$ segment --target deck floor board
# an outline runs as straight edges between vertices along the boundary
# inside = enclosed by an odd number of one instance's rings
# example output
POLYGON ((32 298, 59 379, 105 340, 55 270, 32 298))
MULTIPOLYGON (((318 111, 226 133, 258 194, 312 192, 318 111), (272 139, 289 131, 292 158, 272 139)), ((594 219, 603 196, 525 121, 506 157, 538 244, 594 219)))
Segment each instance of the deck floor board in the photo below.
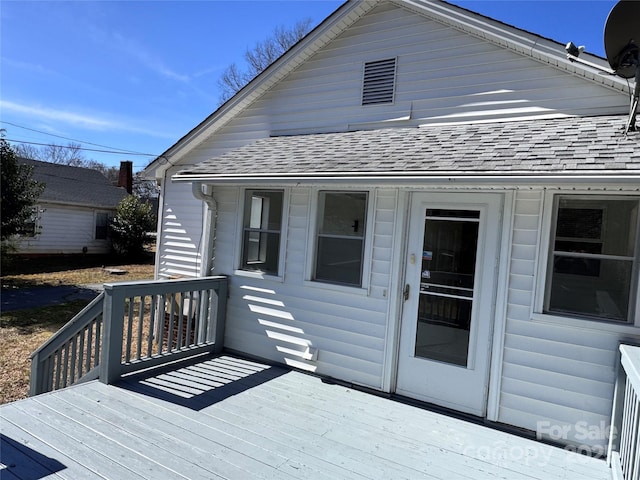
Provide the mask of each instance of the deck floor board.
POLYGON ((5 479, 188 479, 274 479, 365 480, 412 479, 604 480, 612 477, 605 462, 446 415, 339 385, 326 383, 310 375, 231 356, 223 356, 125 379, 117 385, 105 385, 96 381, 0 406, 0 430, 2 441, 0 478, 5 479))

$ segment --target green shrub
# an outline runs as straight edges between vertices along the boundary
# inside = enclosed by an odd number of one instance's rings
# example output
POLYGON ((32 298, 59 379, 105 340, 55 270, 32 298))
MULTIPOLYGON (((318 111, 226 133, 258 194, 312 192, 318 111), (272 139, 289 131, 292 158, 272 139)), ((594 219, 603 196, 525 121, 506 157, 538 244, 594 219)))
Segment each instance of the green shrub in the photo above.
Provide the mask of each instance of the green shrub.
POLYGON ((110 226, 110 234, 114 250, 120 255, 129 256, 134 256, 144 253, 146 244, 151 240, 151 232, 155 231, 154 215, 150 204, 140 202, 138 198, 131 194, 121 201, 118 206, 116 214, 111 221, 110 226))

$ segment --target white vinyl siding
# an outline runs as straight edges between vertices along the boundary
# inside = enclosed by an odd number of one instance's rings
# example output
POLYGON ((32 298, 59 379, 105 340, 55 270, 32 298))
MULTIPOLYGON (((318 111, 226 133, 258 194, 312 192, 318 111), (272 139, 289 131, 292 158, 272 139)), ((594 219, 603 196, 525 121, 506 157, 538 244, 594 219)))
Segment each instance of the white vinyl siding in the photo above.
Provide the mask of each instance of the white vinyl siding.
POLYGON ((160 234, 158 238, 156 262, 159 276, 166 278, 195 277, 200 274, 201 264, 201 252, 203 236, 204 207, 203 202, 196 200, 191 191, 191 185, 167 182, 164 186, 164 193, 160 207, 161 222, 160 227, 160 234))
MULTIPOLYGON (((88 254, 102 254, 109 253, 112 245, 108 239, 95 239, 96 227, 95 221, 96 213, 107 213, 90 208, 66 206, 42 203, 38 205, 39 210, 37 223, 38 234, 33 237, 22 237, 19 244, 21 253, 42 254, 82 254, 85 247, 88 254)), ((108 213, 114 215, 114 211, 108 213)))
POLYGON ((612 330, 588 328, 588 321, 582 329, 573 324, 545 322, 534 319, 534 298, 537 275, 545 276, 545 271, 538 271, 540 248, 539 239, 548 232, 541 232, 544 192, 540 190, 517 191, 513 223, 506 325, 498 421, 535 431, 550 425, 569 429, 565 438, 555 440, 576 445, 595 445, 594 450, 607 441, 599 438, 585 438, 579 427, 585 423, 591 426, 608 425, 611 412, 618 344, 624 340, 638 342, 640 336, 626 334, 612 330))
POLYGON ((291 74, 247 111, 246 115, 267 119, 272 133, 285 132, 330 131, 354 129, 366 124, 394 120, 423 124, 528 118, 539 116, 564 116, 568 114, 620 112, 628 109, 628 101, 617 93, 571 77, 564 72, 408 12, 401 8, 383 5, 375 9, 291 74), (369 108, 361 106, 362 63, 397 56, 394 103, 369 108), (585 107, 584 98, 590 98, 589 109, 585 107))
MULTIPOLYGON (((375 388, 381 388, 386 332, 390 273, 382 270, 372 275, 376 287, 370 295, 353 293, 351 288, 324 288, 318 285, 311 287, 305 282, 305 267, 310 258, 307 250, 313 243, 309 237, 310 223, 311 197, 317 190, 299 187, 290 190, 287 226, 287 250, 284 279, 265 279, 236 275, 231 281, 225 337, 225 347, 248 354, 375 388), (318 357, 309 358, 315 351, 318 357)), ((238 225, 240 213, 237 201, 240 189, 224 187, 215 189, 218 211, 216 257, 214 273, 227 273, 230 265, 227 259, 233 257, 233 240, 238 225)), ((367 239, 373 239, 375 262, 379 265, 389 265, 394 221, 389 215, 394 197, 393 192, 378 191, 380 202, 385 208, 379 214, 367 239)))

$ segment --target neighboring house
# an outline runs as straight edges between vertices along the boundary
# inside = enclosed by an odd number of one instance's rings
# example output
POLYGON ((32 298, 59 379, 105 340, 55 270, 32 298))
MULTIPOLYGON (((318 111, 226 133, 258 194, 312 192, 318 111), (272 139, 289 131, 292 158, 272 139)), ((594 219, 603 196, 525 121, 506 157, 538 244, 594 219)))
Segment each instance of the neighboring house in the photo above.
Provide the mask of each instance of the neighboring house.
MULTIPOLYGON (((624 133, 633 83, 566 59, 564 45, 440 1, 390 1, 347 2, 241 91, 145 169, 162 184, 156 277, 229 275, 230 284, 224 345, 230 350, 300 368, 379 391, 399 394, 538 433, 540 437, 579 446, 596 453, 607 443, 619 342, 640 342, 639 244, 640 178, 640 132, 624 133)), ((605 67, 604 59, 584 54, 588 61, 605 67)))
MULTIPOLYGON (((127 196, 127 187, 115 186, 100 172, 93 169, 25 159, 19 159, 19 162, 32 166, 34 179, 45 184, 45 189, 39 198, 34 213, 34 220, 30 230, 19 237, 19 254, 39 254, 48 255, 71 254, 102 254, 111 252, 111 244, 108 234, 108 223, 115 213, 119 202, 127 196)), ((121 172, 131 172, 132 166, 131 162, 122 162, 121 172)), ((128 184, 120 182, 123 186, 128 184)))

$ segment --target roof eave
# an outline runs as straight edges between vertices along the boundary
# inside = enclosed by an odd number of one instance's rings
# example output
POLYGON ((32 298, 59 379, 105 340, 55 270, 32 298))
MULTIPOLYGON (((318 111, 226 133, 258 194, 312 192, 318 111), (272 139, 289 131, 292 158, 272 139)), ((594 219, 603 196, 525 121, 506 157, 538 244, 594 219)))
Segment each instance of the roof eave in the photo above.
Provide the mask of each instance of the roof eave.
POLYGON ((640 191, 640 170, 594 171, 587 170, 579 172, 564 173, 554 172, 542 172, 534 175, 529 171, 479 172, 326 172, 279 174, 237 174, 233 175, 223 174, 177 174, 172 177, 172 181, 217 185, 280 184, 314 184, 318 183, 347 184, 392 184, 396 185, 411 184, 439 184, 476 185, 487 184, 504 185, 508 184, 547 185, 590 183, 624 185, 636 185, 636 191, 640 191))

